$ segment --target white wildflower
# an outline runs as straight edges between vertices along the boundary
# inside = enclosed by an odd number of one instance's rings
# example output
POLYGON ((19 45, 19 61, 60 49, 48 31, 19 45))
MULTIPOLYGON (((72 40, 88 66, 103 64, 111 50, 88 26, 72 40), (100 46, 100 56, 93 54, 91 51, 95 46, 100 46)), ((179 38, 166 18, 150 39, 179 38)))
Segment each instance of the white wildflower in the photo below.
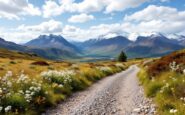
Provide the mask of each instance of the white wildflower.
POLYGON ((12 86, 12 82, 8 81, 7 83, 8 87, 11 87, 12 86))
POLYGON ((12 107, 10 106, 8 106, 4 109, 6 113, 10 111, 12 107))
POLYGON ((61 84, 58 86, 61 88, 64 86, 61 84))
POLYGON ((170 111, 168 112, 172 113, 176 113, 177 111, 177 109, 170 109, 170 111))
POLYGON ((105 72, 113 70, 109 67, 98 67, 99 70, 105 72))
POLYGON ((0 112, 4 109, 2 108, 4 107, 0 106, 0 112))
POLYGON ((115 66, 118 67, 123 68, 125 66, 121 63, 116 63, 115 66))
POLYGON ((21 94, 24 94, 23 90, 21 90, 17 91, 21 94))
POLYGON ((35 94, 35 92, 31 92, 31 96, 34 96, 35 94))
POLYGON ((26 92, 27 94, 32 93, 28 90, 26 90, 26 92))
POLYGON ((180 66, 176 64, 177 63, 173 61, 173 62, 169 64, 170 69, 173 71, 177 71, 180 67, 180 66))
POLYGON ((3 92, 2 88, 1 87, 0 90, 0 96, 3 92))

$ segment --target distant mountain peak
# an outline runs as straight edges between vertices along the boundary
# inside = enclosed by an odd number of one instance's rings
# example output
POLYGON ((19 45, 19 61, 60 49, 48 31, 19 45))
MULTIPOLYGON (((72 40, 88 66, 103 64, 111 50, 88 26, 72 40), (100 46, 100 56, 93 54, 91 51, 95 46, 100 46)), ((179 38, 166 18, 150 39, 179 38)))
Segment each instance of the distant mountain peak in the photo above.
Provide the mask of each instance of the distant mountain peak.
POLYGON ((128 39, 132 41, 136 41, 138 37, 147 37, 151 39, 154 38, 159 37, 163 37, 164 38, 165 37, 162 33, 153 31, 151 32, 146 32, 136 33, 138 32, 131 33, 129 34, 128 39))
POLYGON ((98 36, 98 38, 105 39, 116 38, 114 37, 120 36, 127 37, 128 35, 129 34, 125 32, 119 33, 114 32, 111 32, 98 36))
POLYGON ((57 35, 51 34, 49 35, 41 35, 37 38, 30 41, 25 44, 27 46, 34 48, 54 48, 67 51, 74 52, 80 52, 78 48, 72 44, 70 43, 64 38, 60 35, 57 35))
POLYGON ((185 40, 185 36, 183 35, 173 34, 168 35, 167 36, 169 39, 173 39, 179 41, 185 40))

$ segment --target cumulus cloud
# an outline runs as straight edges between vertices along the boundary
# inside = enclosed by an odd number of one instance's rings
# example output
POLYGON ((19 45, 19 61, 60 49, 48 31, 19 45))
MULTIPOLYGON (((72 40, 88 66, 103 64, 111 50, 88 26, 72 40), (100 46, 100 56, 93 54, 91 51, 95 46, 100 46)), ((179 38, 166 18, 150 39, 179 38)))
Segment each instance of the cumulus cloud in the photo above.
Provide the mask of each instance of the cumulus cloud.
POLYGON ((111 33, 112 35, 117 33, 122 34, 124 33, 123 29, 121 28, 121 24, 117 23, 113 24, 101 24, 96 26, 92 26, 88 29, 82 29, 74 26, 68 25, 67 25, 63 28, 62 35, 64 35, 64 37, 73 39, 74 40, 83 41, 91 38, 95 38, 99 37, 104 36, 111 33))
MULTIPOLYGON (((96 38, 103 35, 113 35, 117 34, 122 35, 127 35, 127 33, 136 33, 151 32, 155 31, 156 32, 161 32, 167 34, 179 33, 185 35, 185 11, 179 10, 175 8, 165 6, 149 5, 149 6, 139 11, 136 11, 135 13, 124 16, 122 22, 118 23, 109 24, 105 24, 95 25, 88 28, 82 29, 79 27, 74 26, 70 25, 64 25, 64 27, 60 21, 52 20, 50 20, 46 22, 43 22, 37 25, 23 25, 19 26, 16 30, 19 32, 15 33, 7 34, 5 35, 8 36, 12 35, 14 37, 19 36, 19 40, 23 34, 20 33, 26 33, 33 38, 41 34, 47 34, 51 33, 55 34, 59 34, 63 36, 68 39, 78 40, 81 41, 86 40, 92 38, 96 38)), ((76 22, 80 22, 76 20, 79 20, 83 22, 81 16, 83 13, 82 14, 74 16, 71 17, 71 21, 73 17, 76 22)), ((133 35, 128 38, 135 38, 136 35, 132 34, 133 35)), ((92 15, 83 14, 86 15, 83 17, 88 17, 92 15)), ((72 0, 70 0, 62 1, 67 3, 68 2, 72 0)), ((69 2, 72 3, 74 2, 69 2)))
POLYGON ((18 27, 18 30, 22 31, 31 32, 46 33, 50 33, 61 32, 62 30, 62 23, 58 21, 52 20, 50 20, 46 22, 42 22, 42 23, 38 25, 28 26, 22 25, 18 27))
POLYGON ((185 29, 185 11, 179 11, 175 8, 168 7, 166 6, 161 6, 151 5, 146 8, 133 14, 128 16, 128 15, 124 17, 124 21, 123 26, 128 29, 126 29, 127 31, 132 32, 138 31, 139 32, 156 31, 166 33, 179 33, 185 29))
POLYGON ((103 9, 105 13, 111 13, 117 11, 122 11, 128 8, 133 8, 138 6, 150 0, 84 0, 81 2, 77 3, 73 0, 60 0, 60 2, 58 3, 54 1, 46 1, 44 5, 43 6, 43 16, 47 18, 52 16, 56 16, 61 14, 65 12, 74 12, 85 13, 96 12, 103 11, 103 9))
POLYGON ((105 11, 106 13, 110 13, 116 11, 122 11, 128 8, 133 8, 138 6, 150 0, 107 0, 107 3, 105 8, 106 10, 105 11))
POLYGON ((34 5, 30 3, 26 0, 0 0, 0 18, 15 19, 20 19, 19 15, 30 15, 34 16, 37 15, 41 15, 41 11, 37 7, 33 6, 34 5))
POLYGON ((7 28, 5 32, 4 30, 6 29, 2 29, 0 27, 0 36, 5 39, 9 41, 12 41, 18 43, 24 43, 39 36, 39 35, 44 34, 48 35, 49 34, 61 34, 62 30, 62 23, 58 21, 54 20, 48 20, 50 21, 43 22, 37 25, 21 25, 18 27, 14 29, 10 29, 8 30, 7 28))
POLYGON ((43 17, 47 18, 51 16, 54 16, 59 15, 63 12, 63 8, 62 8, 54 1, 46 1, 44 6, 43 4, 43 17))
POLYGON ((66 35, 69 35, 73 37, 71 38, 84 39, 93 38, 97 38, 98 36, 110 33, 116 33, 120 34, 127 35, 127 33, 135 33, 156 32, 160 32, 166 34, 171 34, 175 33, 184 34, 185 30, 185 11, 179 11, 175 8, 165 6, 161 6, 151 5, 141 10, 136 12, 130 15, 125 16, 122 22, 121 23, 109 24, 102 24, 95 26, 93 26, 86 30, 78 28, 67 26, 63 29, 63 33, 66 35), (71 29, 68 28, 70 27, 71 29), (74 31, 69 31, 72 30, 74 31))
POLYGON ((93 15, 89 15, 82 13, 83 14, 75 15, 71 16, 68 20, 68 22, 75 23, 83 23, 94 19, 94 16, 93 15))

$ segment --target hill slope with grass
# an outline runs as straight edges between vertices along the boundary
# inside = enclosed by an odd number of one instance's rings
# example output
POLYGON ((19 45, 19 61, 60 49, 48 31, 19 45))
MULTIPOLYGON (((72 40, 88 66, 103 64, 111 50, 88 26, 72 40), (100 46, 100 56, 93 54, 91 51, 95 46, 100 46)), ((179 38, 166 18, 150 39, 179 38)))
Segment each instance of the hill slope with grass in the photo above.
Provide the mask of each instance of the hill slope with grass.
POLYGON ((49 59, 53 59, 54 60, 58 59, 75 58, 79 58, 80 51, 74 46, 66 41, 63 37, 59 36, 49 35, 51 36, 40 36, 42 37, 37 40, 30 41, 30 45, 26 46, 21 45, 11 42, 5 40, 1 38, 0 39, 0 48, 21 52, 23 52, 25 54, 36 54, 41 57, 49 59), (47 42, 43 42, 45 41, 42 39, 47 39, 47 37, 48 37, 51 39, 47 42), (35 47, 34 44, 36 43, 37 43, 35 47), (50 41, 51 42, 49 46, 49 42, 50 41), (54 37, 55 38, 51 38, 50 37, 54 37), (41 47, 36 47, 37 46, 39 46, 41 47), (41 38, 43 37, 45 38, 41 38), (48 46, 50 47, 47 47, 48 46), (52 46, 54 47, 51 47, 52 46))
POLYGON ((145 63, 145 61, 142 65, 142 69, 139 73, 138 75, 141 83, 144 87, 146 95, 154 99, 158 107, 158 114, 161 115, 167 115, 172 114, 183 115, 185 112, 185 107, 184 109, 185 101, 185 54, 185 50, 179 50, 181 51, 174 52, 170 54, 159 59, 156 59, 152 61, 145 63))
POLYGON ((24 114, 33 115, 39 115, 50 107, 55 106, 60 102, 64 100, 73 93, 77 91, 82 90, 88 87, 95 82, 105 77, 124 70, 130 65, 130 62, 126 63, 116 62, 107 62, 85 63, 75 63, 55 61, 44 59, 33 54, 30 54, 13 51, 9 51, 4 49, 0 49, 0 114, 3 115, 21 114, 26 115, 24 114))

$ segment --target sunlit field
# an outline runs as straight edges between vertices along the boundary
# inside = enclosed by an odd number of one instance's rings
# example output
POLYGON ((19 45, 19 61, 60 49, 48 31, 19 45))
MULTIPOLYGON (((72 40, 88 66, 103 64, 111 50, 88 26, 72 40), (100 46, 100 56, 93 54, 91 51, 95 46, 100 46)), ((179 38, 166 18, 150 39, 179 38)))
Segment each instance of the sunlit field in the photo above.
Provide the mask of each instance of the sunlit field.
MULTIPOLYGON (((54 106, 58 103, 64 100, 74 92, 85 89, 93 83, 105 77, 122 71, 126 69, 129 65, 140 62, 136 60, 132 60, 124 63, 120 62, 112 61, 108 61, 92 63, 72 63, 64 61, 53 61, 44 59, 37 57, 28 56, 25 54, 20 54, 16 52, 9 52, 9 56, 0 58, 0 114, 39 114, 45 111, 49 107, 54 106)), ((3 49, 0 53, 5 53, 3 49)))

